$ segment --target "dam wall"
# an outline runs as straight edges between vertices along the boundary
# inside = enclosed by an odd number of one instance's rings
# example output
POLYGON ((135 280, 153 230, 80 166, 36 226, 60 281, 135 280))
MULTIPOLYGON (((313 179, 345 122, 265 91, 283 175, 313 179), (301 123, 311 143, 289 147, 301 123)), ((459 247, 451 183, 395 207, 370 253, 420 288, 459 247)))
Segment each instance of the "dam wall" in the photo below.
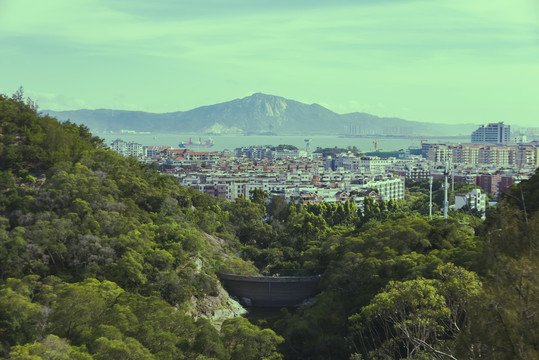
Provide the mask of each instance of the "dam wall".
POLYGON ((224 274, 218 274, 221 281, 230 294, 238 298, 240 302, 247 306, 262 307, 291 307, 298 306, 304 301, 316 295, 319 291, 319 283, 321 276, 284 276, 280 277, 260 276, 251 276, 224 274))

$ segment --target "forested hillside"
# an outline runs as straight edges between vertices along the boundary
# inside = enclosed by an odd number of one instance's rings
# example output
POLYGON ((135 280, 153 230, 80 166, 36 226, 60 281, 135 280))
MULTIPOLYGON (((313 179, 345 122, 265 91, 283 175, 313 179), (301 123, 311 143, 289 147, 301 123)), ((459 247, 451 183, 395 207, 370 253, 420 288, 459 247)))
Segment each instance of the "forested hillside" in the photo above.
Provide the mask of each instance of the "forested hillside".
MULTIPOLYGON (((133 159, 126 159, 104 148, 101 140, 91 135, 85 127, 37 115, 33 104, 24 104, 20 93, 10 98, 0 97, 0 356, 11 359, 130 359, 281 358, 275 347, 283 340, 271 330, 262 330, 241 317, 224 321, 219 331, 205 319, 191 317, 193 302, 218 292, 218 281, 215 272, 223 258, 222 250, 217 251, 197 224, 202 223, 211 231, 213 223, 204 208, 212 203, 206 197, 179 186, 174 178, 164 176, 133 159)), ((234 247, 233 225, 228 223, 220 229, 234 247)))
POLYGON ((248 198, 228 202, 179 186, 175 178, 164 176, 131 158, 123 158, 108 149, 84 127, 38 115, 31 101, 25 104, 20 94, 0 99, 0 356, 6 359, 494 359, 536 359, 539 355, 538 287, 539 175, 512 188, 496 209, 490 209, 484 222, 471 211, 450 211, 450 219, 429 218, 425 183, 410 183, 409 200, 377 203, 368 198, 362 210, 353 203, 297 205, 257 190, 248 198), (296 310, 282 309, 278 316, 228 318, 219 326, 197 313, 196 304, 221 292, 216 271, 250 274, 322 274, 322 292, 312 301, 296 310))

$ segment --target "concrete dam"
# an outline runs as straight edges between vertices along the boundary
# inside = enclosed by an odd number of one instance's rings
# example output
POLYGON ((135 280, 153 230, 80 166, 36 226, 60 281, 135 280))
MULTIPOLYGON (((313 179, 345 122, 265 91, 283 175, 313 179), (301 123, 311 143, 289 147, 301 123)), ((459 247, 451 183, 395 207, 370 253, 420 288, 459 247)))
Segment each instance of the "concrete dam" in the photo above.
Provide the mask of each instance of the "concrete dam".
POLYGON ((292 307, 299 306, 303 301, 316 295, 319 291, 319 282, 322 275, 310 276, 252 276, 225 274, 218 274, 221 281, 230 294, 238 298, 240 302, 247 306, 260 307, 292 307))

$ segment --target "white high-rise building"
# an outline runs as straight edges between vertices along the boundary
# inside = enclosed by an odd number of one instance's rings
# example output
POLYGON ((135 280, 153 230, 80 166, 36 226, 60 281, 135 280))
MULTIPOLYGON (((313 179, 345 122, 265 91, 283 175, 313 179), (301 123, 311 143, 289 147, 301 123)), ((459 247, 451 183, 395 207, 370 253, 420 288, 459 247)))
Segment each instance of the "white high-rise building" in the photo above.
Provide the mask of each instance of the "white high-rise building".
POLYGON ((502 122, 497 123, 491 123, 487 125, 482 125, 476 130, 471 134, 471 143, 482 143, 503 144, 507 144, 510 140, 510 125, 506 125, 502 122))

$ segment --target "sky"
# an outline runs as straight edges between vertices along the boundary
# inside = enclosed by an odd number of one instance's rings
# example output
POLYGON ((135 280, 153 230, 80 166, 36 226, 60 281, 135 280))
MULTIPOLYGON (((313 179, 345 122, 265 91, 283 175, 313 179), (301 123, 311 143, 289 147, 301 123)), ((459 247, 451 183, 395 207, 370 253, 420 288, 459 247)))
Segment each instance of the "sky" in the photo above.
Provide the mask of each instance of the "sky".
POLYGON ((255 0, 0 0, 0 92, 9 96, 22 86, 26 95, 35 100, 41 109, 65 110, 106 108, 155 112, 182 111, 244 97, 260 92, 308 103, 317 103, 338 113, 365 112, 380 116, 392 116, 421 122, 482 124, 501 121, 523 127, 539 127, 539 1, 533 0, 255 0))

